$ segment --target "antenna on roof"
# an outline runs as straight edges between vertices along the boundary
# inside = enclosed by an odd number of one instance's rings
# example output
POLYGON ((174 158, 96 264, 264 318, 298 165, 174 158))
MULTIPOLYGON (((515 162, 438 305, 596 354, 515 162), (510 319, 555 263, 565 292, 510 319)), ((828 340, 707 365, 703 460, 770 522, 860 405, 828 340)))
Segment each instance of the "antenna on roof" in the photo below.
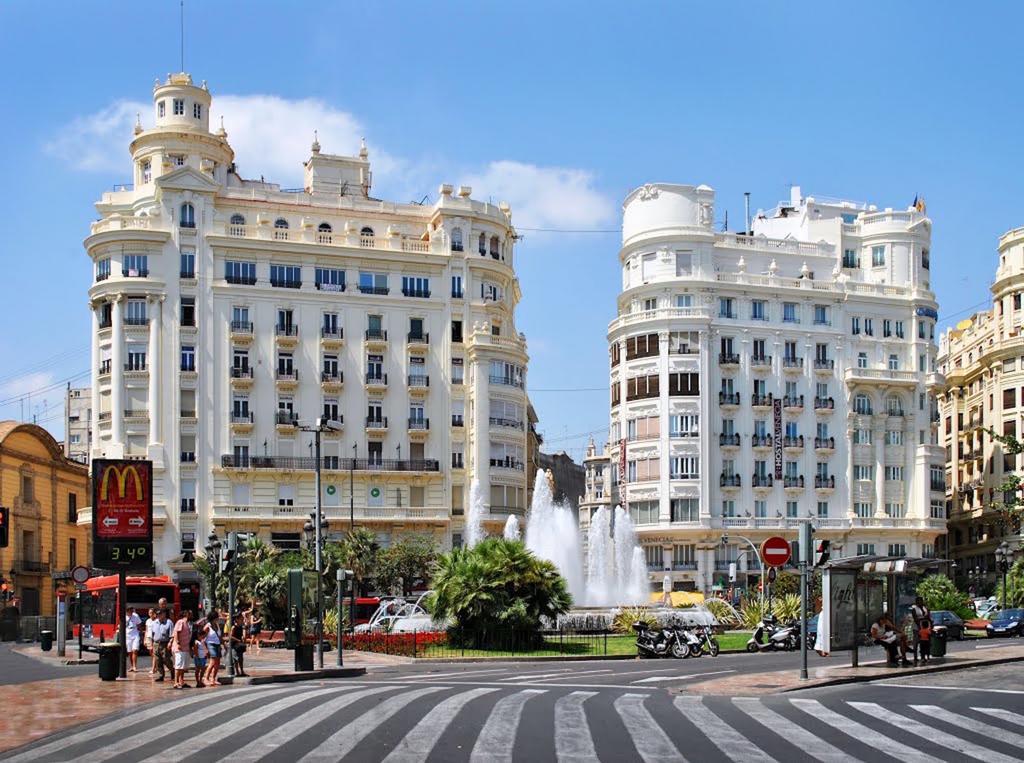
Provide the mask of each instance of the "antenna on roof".
POLYGON ((184 63, 184 0, 180 0, 180 62, 181 66, 180 71, 185 72, 184 63))

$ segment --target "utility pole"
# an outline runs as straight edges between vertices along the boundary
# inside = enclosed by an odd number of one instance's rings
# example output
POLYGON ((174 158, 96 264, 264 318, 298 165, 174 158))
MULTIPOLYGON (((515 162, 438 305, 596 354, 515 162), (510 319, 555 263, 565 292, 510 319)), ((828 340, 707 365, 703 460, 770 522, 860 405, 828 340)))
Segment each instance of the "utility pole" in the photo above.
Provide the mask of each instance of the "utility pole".
POLYGON ((807 619, 808 569, 812 562, 813 532, 813 524, 809 521, 801 523, 800 534, 800 556, 799 560, 800 584, 801 657, 800 680, 808 680, 808 651, 806 647, 807 629, 807 619))

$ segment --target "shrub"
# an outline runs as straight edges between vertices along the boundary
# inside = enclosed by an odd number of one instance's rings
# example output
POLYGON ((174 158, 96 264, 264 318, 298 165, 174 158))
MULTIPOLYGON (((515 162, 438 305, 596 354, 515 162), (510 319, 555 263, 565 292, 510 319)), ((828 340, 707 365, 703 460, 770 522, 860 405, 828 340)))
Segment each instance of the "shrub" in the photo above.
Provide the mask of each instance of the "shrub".
POLYGON ((642 622, 646 624, 648 628, 654 628, 657 624, 657 619, 648 607, 627 607, 618 611, 615 616, 612 623, 612 630, 619 633, 631 633, 633 624, 637 622, 642 622))
POLYGON ((965 620, 974 618, 975 614, 968 605, 968 598, 967 594, 958 590, 953 582, 946 575, 934 574, 925 577, 918 583, 916 592, 931 610, 947 610, 953 612, 965 620))
POLYGON ((755 597, 743 598, 740 605, 740 621, 743 627, 750 629, 755 628, 763 619, 768 612, 768 606, 767 601, 764 597, 759 596, 755 597))
MULTIPOLYGON (((1020 607, 1024 606, 1024 560, 1018 560, 1011 567, 1007 574, 1006 581, 1006 601, 1007 607, 1020 607)), ((996 590, 997 601, 1003 602, 1003 586, 1001 578, 996 590)))
MULTIPOLYGON (((799 594, 788 594, 784 596, 773 596, 772 605, 772 612, 779 621, 784 622, 799 620, 800 616, 800 599, 799 594)), ((812 615, 816 613, 808 611, 812 615)))
POLYGON ((740 619, 734 607, 724 600, 713 597, 705 600, 704 605, 712 614, 721 626, 726 627, 736 626, 740 619))

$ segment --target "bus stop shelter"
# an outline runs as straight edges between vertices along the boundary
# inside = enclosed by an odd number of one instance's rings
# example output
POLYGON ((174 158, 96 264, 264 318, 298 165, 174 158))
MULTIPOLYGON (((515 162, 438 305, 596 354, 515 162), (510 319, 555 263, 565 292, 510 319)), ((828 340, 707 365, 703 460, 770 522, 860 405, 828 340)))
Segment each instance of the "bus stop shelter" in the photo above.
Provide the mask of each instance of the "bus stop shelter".
POLYGON ((926 575, 940 572, 948 568, 949 560, 925 558, 863 555, 829 561, 822 568, 822 615, 819 625, 819 638, 828 645, 829 652, 851 650, 851 666, 858 667, 860 645, 868 643, 871 624, 884 613, 899 627, 915 600, 918 581, 926 575))

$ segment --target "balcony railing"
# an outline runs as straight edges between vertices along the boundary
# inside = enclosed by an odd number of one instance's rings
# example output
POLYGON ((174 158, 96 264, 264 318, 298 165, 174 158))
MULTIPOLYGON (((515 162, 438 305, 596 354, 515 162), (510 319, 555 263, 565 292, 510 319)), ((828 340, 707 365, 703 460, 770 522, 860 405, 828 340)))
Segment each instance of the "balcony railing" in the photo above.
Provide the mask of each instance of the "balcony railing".
POLYGON ((271 278, 270 281, 272 287, 281 288, 300 289, 302 285, 302 280, 287 279, 271 278))
POLYGON ((720 475, 720 487, 741 487, 742 483, 741 476, 738 474, 726 474, 724 473, 720 475))
POLYGON ((250 275, 227 274, 225 277, 225 281, 230 284, 243 285, 254 285, 257 283, 257 279, 255 275, 248 276, 250 275))
POLYGON ((831 397, 825 398, 815 397, 814 402, 814 410, 833 410, 835 406, 834 399, 831 397))
POLYGON ((412 417, 408 419, 408 430, 413 431, 424 431, 429 430, 429 418, 412 417))
POLYGON ((796 396, 784 396, 783 401, 783 408, 795 408, 802 409, 804 406, 804 395, 798 395, 796 396))
POLYGON ((131 372, 143 372, 147 370, 146 362, 137 362, 129 362, 124 364, 124 371, 131 372))
POLYGON ((754 407, 767 407, 773 405, 773 396, 771 393, 767 394, 758 394, 754 393, 751 397, 751 405, 754 407))
POLYGON ((388 418, 385 416, 378 417, 376 416, 366 417, 365 424, 366 429, 388 429, 388 418))
POLYGON ((253 378, 253 368, 246 366, 242 367, 232 367, 230 370, 230 376, 234 379, 249 379, 253 378))
POLYGON ((148 411, 145 409, 124 409, 123 413, 125 418, 129 418, 142 419, 148 417, 148 411))
POLYGON ((236 411, 231 414, 231 424, 252 424, 254 421, 254 415, 252 411, 236 411))
POLYGON ((249 334, 253 334, 253 323, 248 321, 231 321, 230 328, 231 333, 249 334))
POLYGON ((771 447, 773 443, 773 436, 769 434, 762 435, 754 434, 752 437, 752 447, 771 447))
MULTIPOLYGON (((436 472, 440 469, 438 460, 418 459, 349 459, 324 456, 321 460, 321 469, 340 471, 389 471, 436 472)), ((290 471, 295 470, 314 470, 316 463, 315 458, 309 457, 278 456, 245 456, 223 455, 221 462, 222 468, 246 468, 290 471)))
POLYGON ((509 458, 498 459, 492 458, 490 460, 490 466, 493 468, 498 468, 509 469, 519 471, 524 471, 524 463, 515 459, 509 458))
POLYGON ((386 386, 388 383, 388 375, 385 373, 380 373, 370 372, 365 375, 365 381, 366 385, 375 386, 386 386))
POLYGON ((298 425, 299 417, 297 413, 285 411, 278 411, 275 416, 275 424, 278 426, 287 426, 294 427, 298 425))
POLYGON ((196 455, 194 451, 181 451, 180 454, 180 463, 195 463, 196 459, 196 455))
POLYGON ((795 489, 803 489, 805 486, 805 481, 804 476, 800 475, 801 476, 783 476, 783 484, 784 488, 795 489))
POLYGON ((489 425, 494 426, 522 430, 523 426, 523 421, 499 417, 489 417, 489 425))
POLYGON ((122 277, 135 277, 144 278, 149 276, 149 272, 148 269, 122 269, 122 277))
POLYGON ((402 290, 403 296, 418 298, 429 298, 431 294, 430 290, 416 289, 411 289, 403 288, 402 290))
POLYGON ((772 364, 772 356, 768 355, 769 356, 753 356, 751 359, 751 367, 770 367, 772 364))
POLYGON ((834 359, 827 359, 816 358, 814 361, 814 366, 815 370, 833 370, 835 363, 834 359))
POLYGON ((196 367, 194 362, 184 362, 180 364, 180 371, 187 373, 196 373, 196 367))
POLYGON ((407 386, 414 388, 425 388, 429 387, 429 376, 425 374, 410 374, 407 379, 407 386))
POLYGON ((719 392, 719 401, 720 405, 729 405, 738 406, 740 403, 740 392, 719 392))
POLYGON ((494 384, 523 388, 523 381, 512 377, 497 375, 489 375, 489 383, 494 384))
POLYGON ((321 337, 325 339, 335 339, 339 340, 344 338, 343 327, 321 327, 321 337))
POLYGON ((835 437, 815 437, 814 445, 815 449, 824 450, 834 450, 835 446, 835 437))
POLYGON ((126 316, 124 319, 124 325, 129 326, 145 326, 149 324, 149 318, 145 316, 126 316))
POLYGON ((428 333, 421 332, 415 333, 411 332, 407 334, 407 342, 410 344, 429 344, 430 338, 428 333))
POLYGON ((365 332, 365 340, 370 341, 387 341, 388 337, 388 332, 381 329, 367 329, 365 332))
POLYGON ((390 291, 388 287, 382 287, 359 285, 359 291, 364 294, 375 295, 388 295, 390 291))
POLYGON ((719 365, 739 365, 739 355, 735 353, 719 353, 719 365))
POLYGON ((196 502, 194 498, 184 498, 180 500, 180 513, 187 513, 191 514, 196 512, 196 502))
POLYGON ((464 427, 464 415, 454 414, 451 417, 451 426, 456 427, 464 427))
POLYGON ((783 445, 786 448, 797 448, 801 449, 804 448, 804 438, 801 434, 797 436, 787 436, 784 438, 783 445))
POLYGON ((772 475, 766 475, 753 474, 751 483, 753 487, 758 488, 773 487, 773 479, 772 475))
POLYGON ((835 489, 835 475, 822 476, 820 475, 815 477, 815 488, 820 489, 835 489))
POLYGON ((803 368, 803 357, 783 357, 783 364, 784 368, 803 368))
POLYGON ((346 288, 346 284, 344 283, 336 284, 317 281, 314 286, 318 290, 336 292, 345 292, 346 288))
POLYGON ((297 337, 298 333, 298 324, 287 324, 285 325, 275 325, 275 335, 281 337, 297 337))
POLYGON ((293 382, 298 381, 298 374, 297 370, 291 369, 283 369, 279 368, 276 372, 276 379, 280 381, 291 381, 293 382))
POLYGON ((721 433, 719 438, 720 446, 730 446, 739 447, 741 436, 737 433, 721 433))
POLYGON ((14 565, 16 572, 24 574, 49 574, 50 570, 50 566, 49 562, 25 559, 16 559, 14 565))
POLYGON ((98 373, 101 375, 107 375, 111 373, 111 366, 112 364, 110 360, 102 361, 98 369, 98 373))
POLYGON ((331 371, 324 370, 321 374, 321 381, 325 383, 343 383, 343 372, 335 370, 331 371))

